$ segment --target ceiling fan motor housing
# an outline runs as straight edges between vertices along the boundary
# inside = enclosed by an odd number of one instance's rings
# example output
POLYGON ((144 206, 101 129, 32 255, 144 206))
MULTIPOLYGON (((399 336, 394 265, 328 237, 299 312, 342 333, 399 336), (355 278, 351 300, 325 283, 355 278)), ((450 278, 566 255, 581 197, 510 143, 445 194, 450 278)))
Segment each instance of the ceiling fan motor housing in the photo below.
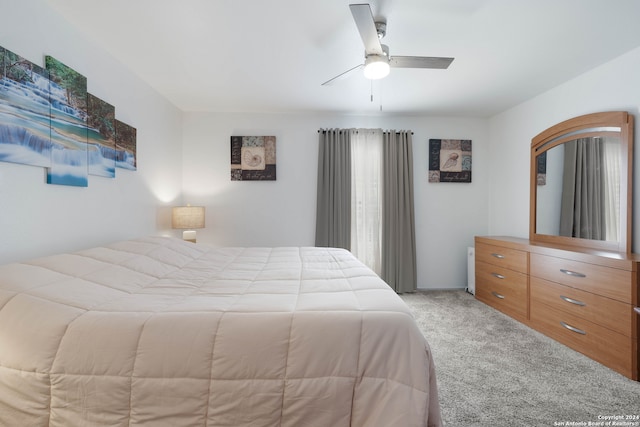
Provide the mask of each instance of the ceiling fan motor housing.
POLYGON ((375 22, 375 26, 377 33, 378 37, 380 40, 384 38, 386 34, 386 29, 387 25, 386 22, 382 21, 377 21, 375 22))
POLYGON ((388 61, 390 57, 389 52, 389 48, 387 45, 381 44, 382 51, 382 55, 381 55, 374 53, 367 53, 365 50, 365 59, 371 57, 379 57, 388 61))

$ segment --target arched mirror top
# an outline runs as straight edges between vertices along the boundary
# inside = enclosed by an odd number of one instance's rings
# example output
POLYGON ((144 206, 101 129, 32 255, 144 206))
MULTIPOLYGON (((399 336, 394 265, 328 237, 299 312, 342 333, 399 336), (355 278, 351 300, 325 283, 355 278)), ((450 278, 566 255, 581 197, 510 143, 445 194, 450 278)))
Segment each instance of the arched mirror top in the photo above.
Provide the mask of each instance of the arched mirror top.
POLYGON ((531 151, 530 214, 530 241, 535 242, 545 242, 579 247, 631 253, 631 220, 633 128, 633 116, 625 112, 603 112, 576 117, 557 124, 542 132, 532 139, 531 151))

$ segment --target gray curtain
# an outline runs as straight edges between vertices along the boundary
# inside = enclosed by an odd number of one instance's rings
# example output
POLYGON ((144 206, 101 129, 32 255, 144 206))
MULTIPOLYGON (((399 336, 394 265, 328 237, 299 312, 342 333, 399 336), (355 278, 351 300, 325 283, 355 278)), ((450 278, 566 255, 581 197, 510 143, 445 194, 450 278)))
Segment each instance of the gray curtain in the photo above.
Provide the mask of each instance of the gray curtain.
POLYGON ((565 236, 599 240, 606 239, 605 203, 604 144, 599 138, 583 138, 565 143, 562 201, 560 224, 560 235, 565 236))
MULTIPOLYGON (((382 262, 381 277, 398 293, 416 291, 417 283, 413 175, 412 141, 411 132, 400 132, 390 131, 383 134, 382 170, 383 192, 382 221, 382 262)), ((350 130, 329 129, 319 131, 319 147, 316 226, 316 246, 350 248, 351 244, 351 165, 350 130)))
POLYGON ((351 162, 350 135, 348 130, 331 129, 321 130, 319 132, 319 143, 317 195, 316 234, 315 245, 321 247, 336 247, 350 249, 351 239, 351 162))
POLYGON ((382 221, 382 265, 381 276, 397 293, 411 292, 416 290, 417 281, 415 229, 414 204, 412 140, 411 132, 400 132, 390 131, 383 134, 383 198, 382 221))

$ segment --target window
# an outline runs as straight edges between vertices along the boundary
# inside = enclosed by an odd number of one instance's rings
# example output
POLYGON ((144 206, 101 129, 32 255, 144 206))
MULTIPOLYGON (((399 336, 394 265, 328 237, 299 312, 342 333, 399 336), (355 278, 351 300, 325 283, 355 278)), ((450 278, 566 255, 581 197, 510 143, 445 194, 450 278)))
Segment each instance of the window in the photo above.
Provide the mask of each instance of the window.
POLYGON ((382 203, 382 131, 378 129, 361 129, 352 131, 351 140, 351 252, 380 276, 381 272, 382 203))

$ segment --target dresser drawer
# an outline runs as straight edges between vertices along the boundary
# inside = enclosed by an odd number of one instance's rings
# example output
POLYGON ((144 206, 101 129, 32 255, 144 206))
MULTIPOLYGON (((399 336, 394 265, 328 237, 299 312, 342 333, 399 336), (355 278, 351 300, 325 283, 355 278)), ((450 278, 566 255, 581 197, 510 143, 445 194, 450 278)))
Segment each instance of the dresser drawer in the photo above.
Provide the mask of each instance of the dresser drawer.
POLYGON ((561 311, 566 312, 624 335, 628 337, 632 337, 632 321, 633 311, 630 305, 611 299, 535 277, 530 278, 530 295, 531 299, 545 304, 561 311))
POLYGON ((631 271, 623 270, 566 259, 531 253, 530 258, 530 276, 536 277, 559 283, 620 301, 628 304, 632 303, 632 287, 633 283, 631 271))
POLYGON ((482 301, 509 315, 524 321, 528 318, 527 307, 527 275, 523 273, 518 272, 483 262, 476 262, 476 297, 482 301))
POLYGON ((531 304, 530 323, 534 328, 547 335, 624 375, 630 377, 636 374, 637 366, 634 366, 634 358, 631 340, 623 335, 605 328, 573 315, 553 308, 532 298, 531 304))
POLYGON ((476 243, 475 253, 477 261, 501 266, 501 267, 525 273, 527 272, 527 252, 483 243, 476 243))

